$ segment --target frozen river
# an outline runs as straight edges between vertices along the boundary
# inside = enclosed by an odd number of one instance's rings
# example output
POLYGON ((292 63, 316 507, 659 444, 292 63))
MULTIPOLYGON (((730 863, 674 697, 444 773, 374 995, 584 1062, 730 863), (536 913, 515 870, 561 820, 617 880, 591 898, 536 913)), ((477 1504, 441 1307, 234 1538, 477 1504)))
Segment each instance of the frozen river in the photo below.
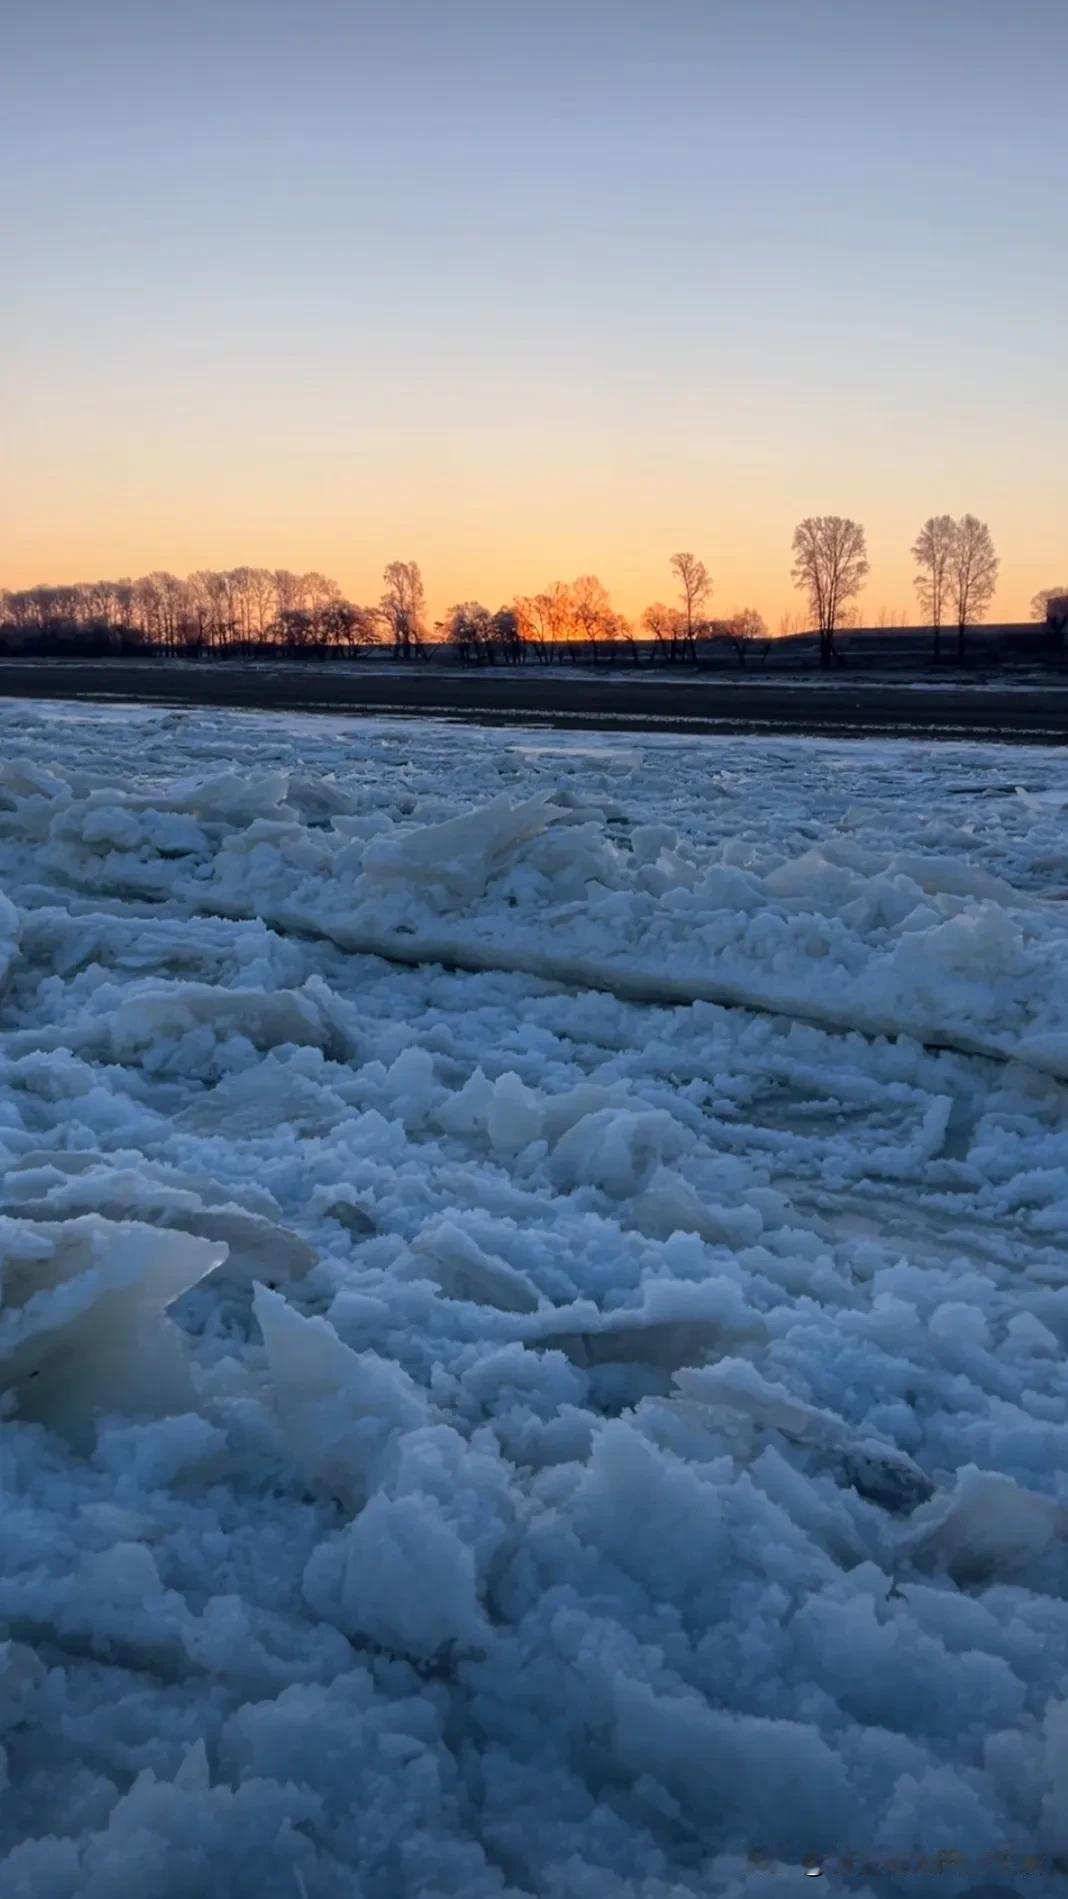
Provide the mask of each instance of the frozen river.
POLYGON ((1068 753, 1042 747, 549 733, 382 720, 9 702, 0 706, 0 1516, 0 1882, 5 1899, 353 1899, 769 1899, 812 1890, 800 1862, 822 1855, 835 1891, 958 1895, 1035 1860, 1027 1890, 1067 1893, 1068 1667, 1068 753))

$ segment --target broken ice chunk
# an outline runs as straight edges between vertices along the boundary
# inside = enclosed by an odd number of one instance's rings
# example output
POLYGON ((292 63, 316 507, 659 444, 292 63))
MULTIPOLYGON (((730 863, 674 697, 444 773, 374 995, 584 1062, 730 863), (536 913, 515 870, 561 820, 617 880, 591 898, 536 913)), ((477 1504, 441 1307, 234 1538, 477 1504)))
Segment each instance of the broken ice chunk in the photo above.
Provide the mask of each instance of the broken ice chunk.
POLYGON ((227 1281, 248 1285, 257 1280, 273 1283, 302 1277, 316 1261, 315 1251, 306 1241, 273 1220, 231 1202, 226 1189, 209 1180, 181 1174, 143 1161, 134 1166, 114 1162, 106 1156, 57 1154, 8 1172, 0 1211, 41 1223, 62 1222, 92 1212, 117 1221, 131 1220, 225 1244, 223 1276, 227 1281))
POLYGON ((99 1413, 132 1411, 156 1415, 193 1406, 194 1400, 182 1334, 165 1318, 166 1308, 225 1259, 225 1246, 188 1235, 89 1214, 55 1225, 0 1217, 0 1388, 13 1393, 19 1413, 46 1423, 78 1442, 90 1434, 99 1413))
POLYGON ((402 1368, 369 1351, 358 1354, 345 1345, 327 1319, 298 1314, 279 1294, 257 1285, 253 1307, 263 1335, 279 1416, 297 1463, 309 1481, 324 1487, 355 1510, 363 1506, 370 1492, 372 1471, 393 1436, 427 1422, 428 1408, 423 1395, 402 1368))
POLYGON ((527 1277, 498 1256, 489 1254, 453 1220, 447 1218, 429 1222, 414 1239, 410 1253, 397 1267, 399 1277, 428 1279, 437 1283, 446 1297, 494 1306, 504 1311, 533 1312, 539 1304, 537 1291, 527 1277))
POLYGON ((644 1364, 666 1371, 702 1364, 707 1358, 725 1353, 741 1340, 763 1338, 766 1328, 760 1315, 746 1306, 734 1285, 729 1280, 689 1281, 653 1280, 645 1287, 643 1307, 588 1317, 588 1305, 577 1308, 584 1322, 576 1328, 575 1309, 554 1312, 546 1328, 528 1336, 524 1341, 531 1349, 548 1348, 562 1351, 575 1365, 644 1364))
POLYGON ((1029 1568, 1045 1559, 1057 1544, 1068 1542, 1068 1511, 1053 1498, 1023 1488, 1007 1476, 968 1465, 958 1472, 955 1490, 934 1497, 914 1511, 902 1546, 921 1566, 945 1569, 959 1585, 973 1584, 1029 1568))

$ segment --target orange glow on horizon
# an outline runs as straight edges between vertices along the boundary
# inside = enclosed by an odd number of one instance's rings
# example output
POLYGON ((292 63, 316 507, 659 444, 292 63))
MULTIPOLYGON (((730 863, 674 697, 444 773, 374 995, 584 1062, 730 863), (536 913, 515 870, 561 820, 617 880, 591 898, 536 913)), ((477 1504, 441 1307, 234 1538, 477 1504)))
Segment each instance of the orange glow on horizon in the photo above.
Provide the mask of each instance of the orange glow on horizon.
MULTIPOLYGON (((415 536, 401 535, 381 544, 381 553, 354 558, 352 549, 307 533, 276 551, 258 536, 259 553, 249 556, 247 533, 221 536, 216 524, 201 542, 171 543, 169 535, 144 529, 136 534, 90 536, 81 521, 63 538, 54 519, 45 532, 0 540, 0 590, 81 584, 101 579, 138 578, 161 570, 183 578, 204 569, 231 570, 240 566, 322 573, 338 581, 344 597, 360 605, 375 606, 382 592, 382 568, 397 550, 420 561, 428 594, 428 625, 440 622, 454 603, 476 599, 493 611, 573 580, 576 573, 592 573, 603 582, 612 604, 640 638, 642 612, 654 602, 677 608, 678 594, 669 567, 671 548, 637 557, 633 540, 598 559, 575 559, 575 549, 555 562, 540 551, 512 561, 508 551, 488 555, 483 547, 470 550, 469 563, 454 546, 421 558, 415 536)), ((703 618, 724 621, 747 606, 761 612, 771 639, 808 624, 803 597, 790 585, 789 527, 776 552, 770 544, 763 560, 753 551, 745 561, 726 552, 718 565, 713 547, 707 557, 713 576, 713 593, 703 618)), ((872 574, 857 603, 857 624, 888 627, 923 624, 913 585, 914 568, 905 550, 872 551, 872 574)), ((1065 559, 1039 545, 1006 549, 1002 537, 999 587, 987 618, 991 624, 1027 621, 1032 597, 1041 587, 1062 583, 1065 559)), ((687 544, 702 545, 692 533, 687 544)))
POLYGON ((478 437, 409 466, 403 444, 372 438, 356 453, 338 444, 272 454, 262 418, 248 443, 206 455, 200 434, 150 440, 114 424, 112 436, 73 437, 57 415, 54 428, 40 425, 27 453, 0 468, 0 586, 9 588, 247 565, 327 573, 358 604, 376 604, 387 560, 412 557, 421 564, 432 622, 456 601, 481 600, 491 609, 585 573, 600 577, 616 609, 635 624, 647 604, 678 599, 669 559, 679 547, 694 550, 714 579, 708 613, 721 618, 747 605, 761 612, 771 634, 804 618, 802 599, 791 583, 791 537, 797 520, 820 509, 851 514, 866 526, 871 572, 859 604, 866 624, 885 616, 917 623, 910 544, 927 513, 970 509, 989 521, 1002 566, 990 621, 1026 620, 1032 594, 1065 578, 1053 442, 1032 462, 1027 482, 1016 481, 1011 463, 982 479, 957 470, 929 482, 899 468, 836 470, 834 444, 799 473, 724 449, 720 462, 739 461, 738 476, 693 454, 650 469, 637 440, 626 458, 611 437, 588 450, 584 466, 537 439, 491 480, 478 437))

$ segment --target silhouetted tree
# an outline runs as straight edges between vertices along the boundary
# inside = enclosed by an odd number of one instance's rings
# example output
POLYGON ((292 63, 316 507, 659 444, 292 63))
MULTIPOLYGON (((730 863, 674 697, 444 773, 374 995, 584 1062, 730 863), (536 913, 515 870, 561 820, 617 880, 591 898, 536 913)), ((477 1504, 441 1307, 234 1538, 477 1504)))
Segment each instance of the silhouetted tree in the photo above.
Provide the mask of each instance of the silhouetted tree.
POLYGON ((489 652, 491 620, 490 610, 478 602, 470 601, 455 605, 449 609, 441 626, 442 638, 454 646, 462 663, 482 663, 494 656, 489 652))
POLYGON ((425 635, 425 593, 420 569, 416 561, 397 561, 389 562, 384 571, 385 590, 380 603, 380 610, 389 630, 397 657, 407 659, 422 646, 425 635))
POLYGON ((842 624, 847 602, 858 593, 869 570, 863 526, 850 519, 827 515, 807 518, 798 525, 793 536, 794 565, 792 575, 795 585, 805 593, 819 634, 821 666, 828 666, 835 655, 835 633, 842 624))
POLYGON ((941 652, 941 632, 946 604, 950 562, 956 531, 956 524, 948 514, 928 517, 910 549, 919 569, 914 581, 921 607, 932 629, 934 657, 939 657, 941 652))
POLYGON ((577 648, 573 591, 566 583, 557 582, 534 595, 517 598, 514 604, 523 643, 532 648, 543 663, 553 663, 565 649, 574 664, 577 648))
POLYGON ((570 590, 573 637, 577 640, 586 642, 590 656, 595 662, 600 649, 606 648, 609 659, 614 657, 617 644, 627 631, 625 621, 613 609, 606 590, 597 577, 592 575, 584 575, 575 580, 570 590))
POLYGON ((325 645, 332 646, 336 649, 361 650, 376 644, 378 635, 376 614, 370 609, 357 606, 346 600, 340 598, 328 602, 319 608, 318 619, 325 645))
POLYGON ((642 630, 654 641, 654 652, 661 662, 669 663, 674 661, 684 638, 685 623, 678 609, 657 601, 645 609, 641 617, 642 630))
POLYGON ((707 602, 712 590, 712 582, 704 563, 688 552, 678 552, 671 558, 671 567, 680 582, 681 628, 688 658, 696 658, 696 636, 700 608, 707 602))
POLYGON ((1068 585, 1040 590, 1033 596, 1030 609, 1032 619, 1044 622, 1049 628, 1057 647, 1063 646, 1068 632, 1068 585))
POLYGON ((521 664, 526 656, 518 612, 513 607, 501 606, 491 618, 489 628, 490 649, 508 664, 521 664))
POLYGON ((314 622, 311 613, 305 607, 292 607, 284 609, 278 616, 277 625, 278 639, 286 651, 299 656, 308 652, 314 644, 315 636, 314 622))
POLYGON ((549 594, 545 592, 528 596, 517 596, 513 605, 521 639, 525 648, 531 650, 542 664, 549 663, 554 656, 554 627, 553 604, 549 594))
POLYGON ((716 625, 735 652, 740 666, 745 666, 750 655, 762 644, 764 658, 769 644, 766 624, 760 613, 752 608, 743 608, 716 625))
POLYGON ((957 628, 957 660, 964 659, 966 627, 984 618, 995 590, 999 563, 988 527, 973 515, 965 514, 954 526, 947 569, 949 593, 957 628))
POLYGON ((304 577, 289 570, 273 570, 271 577, 274 611, 275 616, 279 618, 285 613, 302 609, 307 605, 304 577))
POLYGON ((211 651, 226 644, 228 633, 229 600, 224 578, 221 574, 208 570, 201 570, 189 576, 190 607, 193 630, 193 643, 197 651, 211 651))

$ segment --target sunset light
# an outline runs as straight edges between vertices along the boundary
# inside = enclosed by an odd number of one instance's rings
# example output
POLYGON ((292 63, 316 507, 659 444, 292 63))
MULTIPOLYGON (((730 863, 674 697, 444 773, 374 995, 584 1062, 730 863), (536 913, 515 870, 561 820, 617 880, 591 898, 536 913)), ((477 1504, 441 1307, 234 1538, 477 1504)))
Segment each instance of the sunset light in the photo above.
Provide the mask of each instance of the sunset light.
POLYGON ((129 7, 123 0, 43 0, 9 12, 0 82, 10 163, 5 177, 4 436, 0 500, 0 586, 251 564, 330 573, 357 602, 376 597, 384 563, 410 549, 424 568, 432 618, 458 600, 504 601, 589 572, 630 619, 663 594, 670 553, 695 546, 713 571, 718 610, 753 604, 773 629, 797 608, 789 576, 792 526, 810 512, 839 511, 867 524, 870 615, 912 613, 910 541, 927 514, 970 510, 991 524, 1003 560, 993 618, 1023 620, 1033 591, 1055 578, 1064 530, 1063 414, 1068 387, 1063 327, 1063 169, 1053 128, 1062 117, 1068 16, 1057 1, 869 4, 615 0, 502 5, 496 0, 340 0, 129 7))

